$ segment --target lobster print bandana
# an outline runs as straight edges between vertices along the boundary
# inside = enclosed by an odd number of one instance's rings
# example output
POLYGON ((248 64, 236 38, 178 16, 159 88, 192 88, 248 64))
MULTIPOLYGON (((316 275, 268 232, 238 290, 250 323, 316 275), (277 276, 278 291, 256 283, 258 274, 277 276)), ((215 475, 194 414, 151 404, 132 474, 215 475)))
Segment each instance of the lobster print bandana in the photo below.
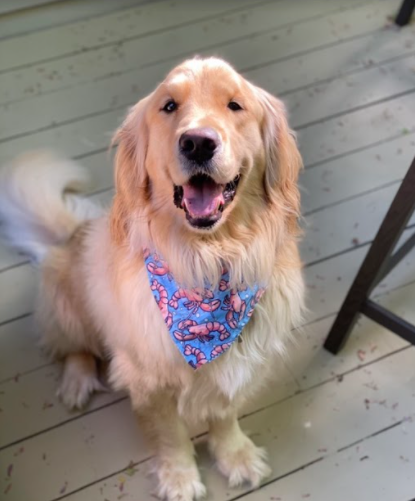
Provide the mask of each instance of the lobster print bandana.
POLYGON ((167 264, 156 254, 144 251, 145 263, 152 293, 170 333, 171 337, 185 359, 192 368, 196 369, 213 360, 228 350, 252 316, 255 306, 264 292, 264 288, 257 287, 241 289, 230 289, 229 284, 229 276, 227 272, 223 273, 218 287, 214 289, 210 288, 203 288, 183 289, 175 281, 168 268, 167 264))

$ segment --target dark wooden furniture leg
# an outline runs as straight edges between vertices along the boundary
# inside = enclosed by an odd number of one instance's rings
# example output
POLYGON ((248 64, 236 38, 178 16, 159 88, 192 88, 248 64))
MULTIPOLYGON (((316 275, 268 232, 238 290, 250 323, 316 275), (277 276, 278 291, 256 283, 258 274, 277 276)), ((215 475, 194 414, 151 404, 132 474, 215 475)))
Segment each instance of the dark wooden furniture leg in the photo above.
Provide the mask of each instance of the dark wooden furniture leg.
MULTIPOLYGON (((369 299, 370 293, 379 282, 407 253, 415 244, 414 236, 409 239, 401 248, 392 255, 394 249, 410 217, 415 209, 415 157, 390 207, 350 289, 326 340, 324 346, 327 350, 335 354, 340 350, 347 340, 360 312, 363 313, 379 322, 379 309, 369 299)), ((391 322, 395 322, 393 331, 403 337, 407 338, 413 334, 412 342, 415 342, 415 329, 410 324, 404 325, 402 319, 402 329, 398 332, 399 328, 396 324, 400 319, 384 309, 384 321, 380 323, 390 328, 391 322), (389 314, 389 325, 387 325, 387 314, 389 314)))
POLYGON ((399 11, 397 17, 396 15, 395 23, 399 26, 404 26, 408 24, 414 11, 415 7, 415 0, 403 0, 399 11))

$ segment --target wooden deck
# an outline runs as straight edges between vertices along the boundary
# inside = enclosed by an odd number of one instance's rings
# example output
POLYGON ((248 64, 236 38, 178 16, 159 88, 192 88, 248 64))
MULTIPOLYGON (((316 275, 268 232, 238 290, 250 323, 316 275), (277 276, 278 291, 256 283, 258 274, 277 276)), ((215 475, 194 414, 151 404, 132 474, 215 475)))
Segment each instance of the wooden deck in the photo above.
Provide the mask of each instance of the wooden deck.
MULTIPOLYGON (((141 1, 73 0, 58 2, 23 0, 4 2, 0 11, 0 164, 27 149, 52 146, 81 161, 91 172, 95 183, 89 195, 107 205, 112 197, 112 170, 107 154, 108 141, 128 106, 147 93, 175 63, 194 53, 224 56, 253 81, 284 98, 297 131, 306 168, 302 176, 305 236, 302 246, 310 312, 285 367, 280 367, 278 380, 244 410, 241 422, 259 444, 267 446, 274 475, 260 490, 230 490, 214 468, 203 444, 203 429, 196 430, 202 477, 208 488, 208 500, 281 501, 408 501, 415 498, 415 348, 369 320, 361 319, 344 351, 335 358, 320 347, 350 284, 414 154, 415 150, 415 27, 399 30, 386 26, 388 17, 396 12, 400 0, 174 0, 141 1), (19 4, 26 8, 14 13, 19 4)), ((105 501, 150 499, 155 480, 147 475, 149 457, 125 395, 115 394, 98 395, 84 413, 68 413, 54 395, 60 367, 50 363, 36 347, 31 314, 37 274, 24 257, 0 245, 0 499, 7 501, 105 501)), ((415 255, 413 251, 375 290, 376 301, 415 322, 415 255)), ((406 233, 415 226, 413 217, 406 233)))

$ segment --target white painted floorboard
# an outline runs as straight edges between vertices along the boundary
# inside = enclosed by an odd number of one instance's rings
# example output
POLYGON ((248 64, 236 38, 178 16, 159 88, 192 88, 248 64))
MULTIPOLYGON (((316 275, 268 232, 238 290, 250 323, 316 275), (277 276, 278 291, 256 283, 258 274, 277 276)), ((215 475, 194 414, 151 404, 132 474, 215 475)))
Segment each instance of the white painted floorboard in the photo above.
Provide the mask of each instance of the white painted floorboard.
MULTIPOLYGON (((241 423, 257 443, 267 447, 274 474, 260 490, 228 489, 209 458, 204 443, 204 427, 194 429, 202 475, 208 489, 208 500, 291 501, 409 501, 415 497, 415 350, 408 343, 366 319, 360 320, 344 350, 336 358, 322 349, 322 344, 373 237, 415 153, 415 26, 399 30, 388 26, 388 17, 396 11, 399 0, 228 0, 224 1, 160 0, 154 2, 123 0, 119 3, 84 1, 82 10, 74 9, 79 0, 66 0, 2 15, 0 7, 0 31, 9 18, 13 21, 0 36, 0 164, 31 148, 52 147, 80 161, 91 173, 92 185, 87 195, 107 207, 111 203, 113 179, 111 161, 107 154, 108 141, 128 106, 147 93, 177 61, 194 53, 217 55, 227 58, 250 79, 284 98, 298 136, 306 167, 301 177, 304 236, 301 245, 310 312, 289 349, 289 357, 275 368, 275 380, 241 412, 241 423)), ((123 394, 107 393, 96 396, 84 412, 68 413, 54 395, 60 368, 38 350, 32 313, 37 271, 20 255, 0 243, 0 501, 108 501, 153 499, 154 479, 147 476, 150 460, 127 399, 123 394)), ((374 290, 374 300, 415 323, 415 251, 374 290)), ((413 217, 403 238, 413 233, 413 217)))
POLYGON ((33 32, 47 29, 51 27, 55 27, 98 16, 104 15, 110 12, 117 11, 142 3, 146 3, 148 0, 101 0, 53 0, 45 2, 34 0, 35 4, 39 3, 42 5, 34 5, 23 13, 19 8, 16 12, 16 6, 21 7, 22 3, 15 0, 2 1, 0 9, 3 9, 2 14, 4 14, 4 8, 8 3, 11 8, 8 14, 0 16, 0 39, 21 36, 33 32))

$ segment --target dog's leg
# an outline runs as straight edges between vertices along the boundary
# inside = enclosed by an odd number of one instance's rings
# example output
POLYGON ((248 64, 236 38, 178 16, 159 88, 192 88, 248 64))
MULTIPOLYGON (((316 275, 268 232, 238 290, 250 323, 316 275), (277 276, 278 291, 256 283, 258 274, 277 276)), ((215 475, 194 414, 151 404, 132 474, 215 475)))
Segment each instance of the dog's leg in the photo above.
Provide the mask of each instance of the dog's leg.
POLYGON ((96 359, 91 353, 76 353, 65 356, 64 365, 61 383, 58 389, 57 394, 65 405, 70 409, 80 409, 84 407, 92 394, 96 391, 107 391, 103 384, 99 381, 97 372, 96 359))
POLYGON ((258 447, 244 434, 239 425, 238 421, 234 412, 230 412, 225 418, 218 418, 210 420, 209 427, 209 449, 216 459, 218 467, 221 473, 228 478, 230 487, 235 487, 246 481, 250 482, 253 487, 258 487, 262 480, 271 474, 271 470, 266 462, 266 454, 264 449, 258 447))
POLYGON ((78 248, 82 248, 82 233, 73 236, 71 241, 64 247, 55 248, 49 254, 42 266, 42 271, 40 289, 36 305, 36 318, 41 334, 40 343, 47 353, 52 357, 63 361, 62 379, 57 394, 65 405, 70 409, 81 408, 86 405, 91 395, 96 391, 105 391, 106 389, 99 380, 95 355, 100 356, 104 351, 101 346, 101 341, 99 333, 94 327, 85 304, 85 277, 80 271, 82 263, 78 248))
MULTIPOLYGON (((144 409, 136 411, 140 425, 148 441, 152 452, 155 456, 155 472, 158 478, 158 496, 169 501, 191 501, 202 498, 206 492, 204 485, 202 484, 194 456, 195 454, 193 444, 189 437, 187 427, 178 413, 176 401, 168 395, 162 394, 144 409)), ((134 406, 134 396, 132 395, 133 404, 134 406)))

